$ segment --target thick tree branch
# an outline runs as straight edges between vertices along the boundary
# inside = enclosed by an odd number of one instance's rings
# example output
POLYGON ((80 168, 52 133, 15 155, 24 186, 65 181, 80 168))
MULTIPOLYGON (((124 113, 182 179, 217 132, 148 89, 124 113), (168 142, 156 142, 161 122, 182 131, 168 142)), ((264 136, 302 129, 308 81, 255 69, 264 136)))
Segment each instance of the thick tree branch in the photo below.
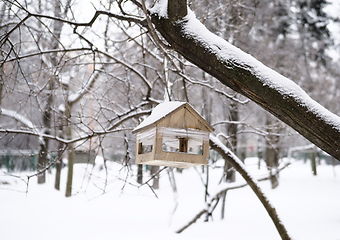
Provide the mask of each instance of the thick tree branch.
MULTIPOLYGON (((310 141, 340 161, 340 118, 325 109, 307 95, 297 84, 268 68, 249 55, 208 31, 194 16, 192 12, 188 11, 188 15, 173 21, 169 11, 165 8, 163 1, 150 10, 153 23, 155 27, 176 51, 180 53, 188 60, 217 79, 222 83, 237 92, 249 98, 282 121, 294 129, 310 141)), ((184 0, 179 0, 175 1, 168 1, 170 5, 174 2, 187 2, 184 0)))

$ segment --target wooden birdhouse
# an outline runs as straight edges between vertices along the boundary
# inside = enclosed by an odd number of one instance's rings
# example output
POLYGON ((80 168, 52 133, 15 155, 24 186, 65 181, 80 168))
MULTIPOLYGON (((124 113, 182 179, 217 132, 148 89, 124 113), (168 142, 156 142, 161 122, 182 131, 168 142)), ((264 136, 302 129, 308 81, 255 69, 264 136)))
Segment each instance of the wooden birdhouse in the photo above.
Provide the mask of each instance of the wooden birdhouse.
POLYGON ((142 164, 183 168, 201 165, 208 164, 209 152, 209 133, 214 131, 213 127, 201 116, 193 109, 191 105, 185 102, 165 102, 156 106, 149 117, 145 119, 142 123, 133 130, 133 133, 136 133, 136 152, 135 163, 142 164))

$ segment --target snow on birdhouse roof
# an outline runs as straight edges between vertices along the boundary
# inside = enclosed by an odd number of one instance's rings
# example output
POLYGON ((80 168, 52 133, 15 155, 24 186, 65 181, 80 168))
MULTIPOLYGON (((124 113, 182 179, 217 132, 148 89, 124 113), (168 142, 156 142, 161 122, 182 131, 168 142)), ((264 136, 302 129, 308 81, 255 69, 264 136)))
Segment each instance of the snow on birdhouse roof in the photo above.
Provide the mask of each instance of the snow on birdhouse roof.
POLYGON ((186 102, 172 101, 168 102, 164 102, 157 105, 152 111, 151 115, 148 117, 139 125, 132 131, 135 132, 145 127, 153 124, 160 120, 168 115, 176 109, 185 104, 186 104, 186 102))
MULTIPOLYGON (((148 117, 139 125, 132 131, 134 133, 144 128, 152 125, 157 123, 158 122, 162 119, 168 116, 177 109, 184 105, 188 106, 199 116, 203 119, 200 115, 189 103, 185 102, 173 101, 169 101, 171 102, 165 102, 161 103, 155 107, 152 111, 151 115, 148 117)), ((209 128, 213 129, 212 127, 209 128)))

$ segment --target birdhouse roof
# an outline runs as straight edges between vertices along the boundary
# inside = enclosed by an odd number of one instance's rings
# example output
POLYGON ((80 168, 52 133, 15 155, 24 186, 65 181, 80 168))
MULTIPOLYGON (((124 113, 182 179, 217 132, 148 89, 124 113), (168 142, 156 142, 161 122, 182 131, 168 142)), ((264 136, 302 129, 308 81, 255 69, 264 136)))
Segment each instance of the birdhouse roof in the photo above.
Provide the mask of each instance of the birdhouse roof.
POLYGON ((214 128, 195 110, 189 103, 185 102, 173 101, 169 101, 171 102, 165 102, 161 103, 155 107, 152 111, 151 115, 145 119, 142 123, 135 128, 132 132, 135 133, 148 128, 153 127, 162 120, 172 115, 182 108, 185 108, 191 113, 204 125, 207 130, 211 132, 214 131, 214 128))

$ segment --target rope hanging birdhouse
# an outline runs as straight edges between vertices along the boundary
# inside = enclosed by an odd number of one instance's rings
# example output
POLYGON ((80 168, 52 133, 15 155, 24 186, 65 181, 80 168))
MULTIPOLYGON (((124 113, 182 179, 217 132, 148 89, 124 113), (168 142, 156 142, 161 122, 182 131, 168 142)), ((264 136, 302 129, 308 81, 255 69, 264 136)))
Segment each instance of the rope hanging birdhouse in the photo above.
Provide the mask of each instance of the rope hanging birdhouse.
POLYGON ((135 163, 142 164, 183 168, 207 164, 209 156, 209 133, 214 131, 213 127, 199 114, 193 109, 191 105, 185 102, 164 102, 155 107, 151 115, 147 118, 138 126, 133 131, 136 135, 136 152, 135 163))

